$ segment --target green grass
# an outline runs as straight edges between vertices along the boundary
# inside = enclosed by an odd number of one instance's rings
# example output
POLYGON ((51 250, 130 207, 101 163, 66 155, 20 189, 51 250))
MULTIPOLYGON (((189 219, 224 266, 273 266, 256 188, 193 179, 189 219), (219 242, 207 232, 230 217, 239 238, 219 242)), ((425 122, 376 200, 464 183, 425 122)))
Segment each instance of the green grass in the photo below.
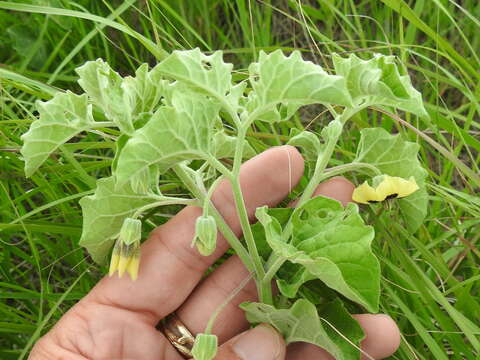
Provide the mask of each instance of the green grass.
MULTIPOLYGON (((305 56, 329 69, 331 52, 354 52, 367 59, 375 52, 397 55, 423 95, 431 119, 420 119, 413 115, 390 116, 371 109, 360 114, 350 124, 349 132, 337 148, 339 156, 353 157, 360 129, 370 126, 381 126, 420 144, 422 162, 429 171, 429 191, 431 198, 427 220, 415 236, 409 235, 401 226, 389 223, 376 229, 375 251, 382 263, 382 290, 381 309, 397 320, 403 334, 401 348, 392 359, 477 359, 480 355, 480 170, 480 4, 477 0, 451 1, 444 0, 284 1, 223 0, 71 1, 63 0, 31 1, 27 4, 14 1, 0 2, 0 213, 0 359, 25 358, 33 342, 43 333, 77 300, 88 292, 105 271, 94 265, 78 245, 82 221, 78 198, 91 192, 93 179, 107 175, 112 155, 112 142, 92 133, 80 142, 64 145, 31 179, 25 179, 20 154, 21 136, 35 117, 35 100, 49 99, 56 89, 79 90, 73 69, 88 60, 103 58, 122 75, 131 74, 143 61, 153 65, 173 49, 200 47, 204 51, 223 49, 226 58, 242 70, 262 50, 301 48, 305 56)), ((258 124, 248 139, 259 150, 286 142, 291 127, 319 129, 328 120, 314 108, 308 108, 292 121, 271 127, 258 124)), ((179 193, 178 181, 171 175, 166 175, 164 187, 179 193)), ((164 222, 176 209, 170 207, 157 216, 156 222, 164 222)))

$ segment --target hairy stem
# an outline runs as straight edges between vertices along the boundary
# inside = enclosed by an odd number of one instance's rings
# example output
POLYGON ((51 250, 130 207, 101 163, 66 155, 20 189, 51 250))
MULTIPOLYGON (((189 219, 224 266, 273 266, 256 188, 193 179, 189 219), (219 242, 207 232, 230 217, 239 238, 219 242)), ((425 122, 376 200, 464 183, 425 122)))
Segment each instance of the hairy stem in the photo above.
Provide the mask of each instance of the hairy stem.
POLYGON ((239 285, 236 289, 231 292, 229 296, 225 299, 223 303, 217 307, 215 311, 210 318, 205 329, 204 333, 207 334, 211 334, 215 322, 218 316, 224 309, 238 294, 248 283, 252 278, 254 274, 250 273, 239 285))
POLYGON ((155 196, 154 198, 158 199, 158 201, 146 205, 137 209, 131 218, 135 219, 147 210, 157 207, 161 206, 172 205, 198 205, 198 200, 194 199, 189 199, 170 197, 155 196))
POLYGON ((243 152, 247 127, 244 125, 239 127, 238 131, 237 140, 235 151, 234 162, 231 181, 233 193, 241 226, 250 256, 254 266, 256 277, 257 289, 259 293, 259 297, 261 301, 268 300, 271 296, 271 289, 265 289, 262 285, 262 280, 265 274, 263 264, 257 249, 249 221, 248 215, 240 185, 240 168, 243 157, 243 152))
POLYGON ((352 162, 354 163, 345 164, 333 167, 326 169, 320 179, 320 182, 332 177, 352 171, 357 171, 361 172, 365 170, 368 170, 372 172, 376 175, 381 175, 381 171, 375 166, 367 163, 357 162, 352 162))

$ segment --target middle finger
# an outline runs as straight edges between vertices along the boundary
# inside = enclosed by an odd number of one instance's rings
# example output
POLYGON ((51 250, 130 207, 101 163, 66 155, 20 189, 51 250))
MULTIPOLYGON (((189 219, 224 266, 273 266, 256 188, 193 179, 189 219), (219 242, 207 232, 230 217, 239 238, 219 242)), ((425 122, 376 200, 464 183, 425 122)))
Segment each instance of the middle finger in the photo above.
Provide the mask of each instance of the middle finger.
MULTIPOLYGON (((232 256, 200 284, 187 300, 175 313, 193 333, 203 332, 210 317, 225 301, 225 299, 250 275, 237 256, 232 256)), ((257 294, 255 284, 252 279, 226 306, 220 314, 215 322, 213 333, 218 335, 220 344, 248 328, 249 324, 245 318, 244 311, 237 306, 241 303, 247 301, 257 301, 257 294)), ((351 201, 351 197, 354 187, 350 182, 343 178, 334 178, 319 185, 313 196, 323 195, 336 199, 344 205, 351 201)), ((289 205, 294 206, 296 201, 289 205)))

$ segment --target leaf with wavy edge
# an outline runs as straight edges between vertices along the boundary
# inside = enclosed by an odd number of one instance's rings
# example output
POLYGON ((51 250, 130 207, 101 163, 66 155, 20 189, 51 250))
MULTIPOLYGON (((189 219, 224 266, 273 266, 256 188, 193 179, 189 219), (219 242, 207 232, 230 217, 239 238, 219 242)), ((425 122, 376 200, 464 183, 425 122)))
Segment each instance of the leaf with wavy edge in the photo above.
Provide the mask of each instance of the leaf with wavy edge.
POLYGON ((138 68, 134 77, 130 77, 123 78, 101 59, 87 62, 76 70, 80 78, 78 82, 94 104, 104 111, 106 117, 117 125, 124 134, 132 135, 135 129, 134 126, 135 120, 144 112, 152 112, 160 100, 164 81, 161 81, 161 75, 156 71, 148 71, 148 64, 143 64, 138 68))
POLYGON ((423 104, 421 94, 412 86, 411 81, 408 75, 401 75, 396 64, 394 56, 387 56, 380 54, 375 54, 373 58, 368 60, 363 60, 353 54, 346 58, 333 53, 333 61, 336 74, 345 77, 348 89, 356 105, 366 104, 371 105, 386 105, 416 114, 420 116, 428 116, 423 104))
POLYGON ((301 106, 311 104, 335 104, 347 106, 353 105, 345 81, 342 76, 330 75, 323 70, 320 66, 302 59, 300 52, 294 51, 290 56, 286 57, 280 49, 269 54, 261 51, 258 62, 252 63, 249 67, 249 78, 252 89, 248 96, 246 107, 247 111, 256 119, 272 122, 276 122, 289 119, 301 106))
MULTIPOLYGON (((158 72, 164 76, 180 81, 196 91, 213 96, 216 100, 223 100, 227 101, 227 97, 233 88, 231 72, 234 65, 223 62, 223 53, 220 51, 216 51, 211 55, 205 55, 197 48, 191 50, 175 51, 155 67, 154 71, 158 72)), ((235 88, 231 97, 228 97, 230 105, 236 110, 240 97, 243 92, 245 85, 239 84, 235 88)))
POLYGON ((95 262, 100 263, 104 262, 118 235, 125 219, 132 216, 139 208, 159 200, 150 194, 139 194, 135 192, 129 184, 115 190, 115 181, 113 177, 109 177, 98 180, 96 190, 93 195, 83 197, 79 202, 82 208, 83 222, 82 235, 79 244, 87 249, 95 262))
POLYGON ((339 300, 327 304, 317 309, 312 303, 304 299, 298 299, 289 309, 278 309, 270 305, 259 303, 244 303, 239 306, 246 312, 247 320, 252 323, 268 323, 277 329, 283 336, 287 345, 294 342, 307 342, 318 346, 326 350, 337 360, 359 360, 360 354, 358 349, 360 341, 364 338, 364 334, 360 326, 347 312, 339 300), (335 331, 330 325, 336 326, 335 331))
POLYGON ((163 106, 158 109, 146 125, 135 132, 123 148, 119 156, 115 176, 119 186, 123 186, 127 181, 154 164, 158 166, 160 173, 164 172, 174 165, 185 160, 201 159, 205 160, 212 156, 213 150, 213 138, 215 125, 218 121, 219 106, 213 101, 202 95, 191 92, 175 92, 171 100, 172 106, 163 106))
POLYGON ((28 131, 22 135, 23 144, 21 153, 25 161, 25 172, 27 177, 31 176, 49 156, 54 151, 60 146, 81 132, 89 129, 95 124, 92 114, 92 107, 88 103, 87 95, 77 95, 69 91, 65 93, 58 93, 50 100, 46 102, 37 101, 36 105, 40 115, 38 119, 33 122, 28 131))
POLYGON ((374 231, 372 227, 364 225, 363 221, 358 213, 358 206, 350 203, 345 210, 338 201, 323 197, 317 197, 308 201, 300 207, 294 210, 292 217, 293 234, 290 242, 281 238, 282 230, 280 223, 273 217, 268 214, 266 207, 258 208, 256 212, 256 216, 265 229, 266 240, 275 253, 295 264, 288 277, 279 280, 278 285, 281 292, 288 297, 294 297, 301 285, 310 280, 319 279, 328 286, 350 299, 362 305, 370 312, 378 312, 380 285, 380 267, 378 261, 371 251, 371 242, 374 237, 374 231))

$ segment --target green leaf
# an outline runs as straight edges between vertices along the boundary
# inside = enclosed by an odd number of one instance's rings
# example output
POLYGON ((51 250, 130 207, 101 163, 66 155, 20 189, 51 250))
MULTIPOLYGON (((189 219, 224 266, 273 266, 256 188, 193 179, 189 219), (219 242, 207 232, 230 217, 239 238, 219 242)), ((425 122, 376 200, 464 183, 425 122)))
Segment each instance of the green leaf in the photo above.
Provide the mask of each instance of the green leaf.
POLYGON ((324 127, 321 132, 321 135, 325 142, 327 143, 331 141, 335 141, 336 142, 338 138, 341 134, 343 130, 343 125, 341 121, 337 118, 329 122, 327 126, 324 127))
POLYGON ((80 132, 90 129, 94 124, 91 105, 88 105, 88 100, 86 95, 77 95, 68 91, 65 93, 58 93, 50 100, 46 102, 37 102, 36 104, 40 115, 38 119, 33 122, 29 130, 21 137, 24 143, 21 150, 21 153, 25 160, 25 172, 27 177, 31 176, 49 156, 54 151, 61 145, 69 140, 80 132))
POLYGON ((320 309, 320 317, 315 305, 304 299, 299 299, 288 309, 277 309, 273 306, 261 303, 244 303, 239 306, 246 312, 247 320, 252 323, 268 323, 277 329, 283 336, 287 344, 300 341, 310 343, 318 346, 326 350, 337 360, 358 360, 360 356, 360 351, 356 348, 364 337, 363 331, 356 321, 351 317, 338 300, 326 305, 320 309), (336 332, 329 324, 335 324, 336 332), (339 331, 348 341, 338 334, 339 331))
POLYGON ((345 307, 341 300, 337 298, 336 300, 320 306, 317 309, 321 319, 329 325, 324 326, 327 333, 333 341, 343 352, 344 359, 359 359, 360 355, 360 342, 365 338, 365 334, 362 328, 359 324, 350 314, 345 307))
MULTIPOLYGON (((264 226, 260 222, 256 222, 251 226, 257 249, 260 255, 266 260, 272 252, 272 249, 268 243, 266 238, 264 226)), ((281 226, 284 226, 288 221, 294 209, 292 208, 269 208, 268 211, 268 215, 277 220, 281 226)))
POLYGON ((161 81, 159 73, 154 71, 148 72, 148 64, 143 64, 137 69, 135 77, 129 77, 123 78, 117 73, 110 68, 111 67, 101 59, 94 61, 90 61, 75 70, 80 76, 78 82, 95 105, 105 112, 105 116, 116 124, 124 134, 132 135, 134 131, 134 123, 141 113, 153 111, 160 100, 165 81, 161 81))
MULTIPOLYGON (((213 144, 216 158, 218 159, 229 158, 233 158, 235 153, 235 149, 237 141, 237 137, 226 135, 224 131, 222 130, 215 133, 213 140, 213 144)), ((255 151, 247 141, 243 152, 243 158, 250 158, 256 155, 255 151)))
MULTIPOLYGON (((155 67, 154 71, 158 72, 164 76, 180 81, 185 84, 198 91, 211 95, 217 99, 224 99, 232 88, 232 79, 231 72, 234 65, 223 62, 223 55, 221 51, 217 51, 210 55, 205 55, 197 48, 191 50, 175 51, 155 67)), ((238 101, 245 85, 237 85, 233 96, 230 98, 233 102, 238 101)), ((231 104, 236 108, 235 103, 231 104)))
POLYGON ((218 339, 216 335, 208 334, 201 334, 196 335, 194 345, 191 352, 194 359, 197 360, 210 360, 214 359, 217 353, 218 345, 218 339))
POLYGON ((300 207, 294 210, 292 217, 293 234, 290 242, 282 238, 282 230, 279 222, 268 214, 266 207, 258 208, 255 214, 264 227, 267 241, 276 254, 298 265, 291 267, 289 276, 278 281, 279 290, 287 297, 294 297, 301 285, 310 280, 319 279, 331 288, 353 301, 365 307, 369 312, 378 312, 380 285, 380 269, 378 261, 371 251, 371 242, 374 237, 374 231, 372 227, 364 225, 363 221, 358 212, 358 206, 350 203, 345 210, 338 201, 323 197, 317 197, 308 201, 300 207))
POLYGON ((108 63, 106 63, 100 58, 95 61, 88 61, 83 65, 75 69, 79 77, 78 83, 82 88, 94 104, 104 111, 107 118, 117 124, 123 133, 129 134, 133 133, 133 122, 131 118, 132 106, 130 99, 125 99, 125 94, 122 88, 122 77, 116 72, 111 69, 108 63))
POLYGON ((82 235, 80 241, 80 245, 86 247, 93 259, 98 263, 103 263, 120 232, 125 219, 132 216, 136 210, 144 206, 159 201, 148 194, 141 194, 135 193, 129 184, 115 190, 115 182, 113 177, 110 177, 97 180, 97 188, 94 194, 89 196, 84 197, 79 201, 82 208, 83 222, 82 235))
POLYGON ((321 145, 318 136, 313 133, 309 131, 301 131, 293 127, 290 131, 290 139, 288 142, 289 145, 301 147, 304 151, 304 156, 305 160, 310 161, 316 161, 321 151, 321 145))
POLYGON ((408 75, 401 76, 395 61, 395 57, 376 54, 371 60, 363 60, 352 54, 347 58, 343 58, 338 55, 334 54, 333 61, 336 74, 346 78, 348 88, 355 104, 355 105, 368 104, 367 106, 374 105, 382 105, 389 106, 413 113, 422 116, 428 116, 423 104, 421 93, 414 88, 408 75))
POLYGON ((213 156, 212 141, 215 125, 218 121, 219 106, 213 101, 202 95, 191 92, 174 92, 171 101, 172 106, 163 106, 158 109, 146 125, 135 132, 123 148, 119 156, 115 174, 119 186, 123 185, 130 179, 154 164, 158 166, 160 173, 164 172, 174 165, 184 160, 203 159, 213 156))
POLYGON ((418 158, 419 144, 403 140, 399 134, 395 135, 391 135, 384 128, 370 128, 361 130, 361 136, 356 155, 355 162, 362 162, 371 164, 375 166, 383 173, 387 175, 401 177, 407 179, 413 175, 420 189, 411 195, 401 199, 397 199, 403 218, 408 229, 412 232, 416 231, 423 222, 427 213, 428 199, 428 194, 425 187, 425 181, 427 174, 426 170, 422 167, 418 158))
POLYGON ((315 103, 326 104, 335 104, 347 106, 353 105, 343 77, 326 73, 320 66, 308 61, 303 61, 299 51, 295 51, 287 58, 280 49, 270 54, 260 51, 259 62, 250 64, 249 69, 250 84, 253 90, 249 94, 245 109, 256 119, 272 122, 276 122, 289 119, 301 106, 315 103))
POLYGON ((135 106, 133 107, 132 114, 134 121, 138 118, 142 116, 142 113, 149 113, 154 111, 159 103, 165 90, 163 89, 168 85, 168 81, 162 79, 160 73, 154 70, 148 71, 148 64, 144 63, 135 71, 135 77, 129 76, 123 79, 122 87, 126 95, 125 95, 135 106))

